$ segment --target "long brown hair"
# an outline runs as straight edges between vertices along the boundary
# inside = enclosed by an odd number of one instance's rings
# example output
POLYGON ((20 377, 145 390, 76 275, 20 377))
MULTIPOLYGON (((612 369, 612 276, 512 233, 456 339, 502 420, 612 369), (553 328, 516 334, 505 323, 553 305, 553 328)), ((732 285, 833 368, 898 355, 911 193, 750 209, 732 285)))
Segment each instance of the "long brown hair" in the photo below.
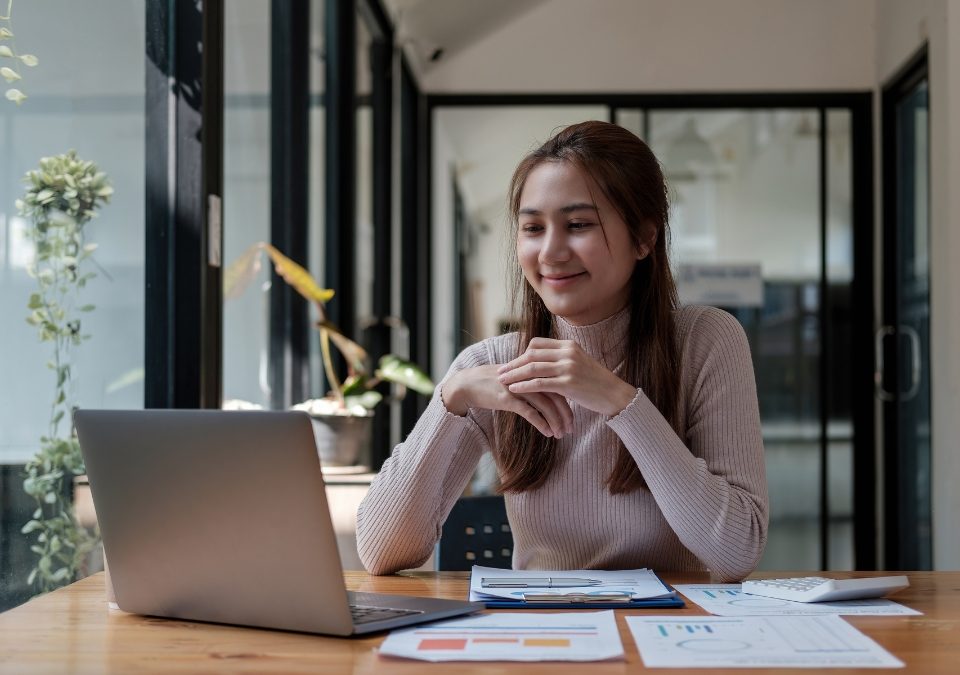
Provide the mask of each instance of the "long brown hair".
MULTIPOLYGON (((672 310, 678 306, 676 289, 667 258, 669 232, 667 190, 661 167, 648 145, 619 125, 589 120, 563 129, 520 161, 511 181, 508 207, 516 236, 521 193, 531 171, 543 162, 571 162, 597 185, 626 223, 634 244, 650 244, 651 231, 656 235, 649 254, 637 262, 630 280, 629 321, 623 379, 640 388, 678 433, 679 361, 672 310)), ((503 492, 520 492, 539 488, 561 460, 557 454, 556 439, 543 436, 535 427, 516 413, 498 413, 496 458, 503 492)), ((522 353, 533 337, 553 337, 553 316, 525 278, 517 262, 513 287, 514 306, 520 309, 518 353, 522 353)), ((626 493, 646 486, 637 464, 621 443, 616 464, 605 482, 611 494, 626 493)))

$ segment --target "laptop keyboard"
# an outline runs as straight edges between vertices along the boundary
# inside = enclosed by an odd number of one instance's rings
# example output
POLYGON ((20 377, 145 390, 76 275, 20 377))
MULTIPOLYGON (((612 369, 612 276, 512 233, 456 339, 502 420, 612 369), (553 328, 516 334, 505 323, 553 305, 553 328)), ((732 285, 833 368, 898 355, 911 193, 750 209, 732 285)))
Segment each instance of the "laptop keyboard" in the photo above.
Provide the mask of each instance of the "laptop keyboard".
POLYGON ((370 606, 354 605, 350 605, 351 612, 354 624, 360 624, 391 619, 424 613, 419 610, 409 610, 370 606))

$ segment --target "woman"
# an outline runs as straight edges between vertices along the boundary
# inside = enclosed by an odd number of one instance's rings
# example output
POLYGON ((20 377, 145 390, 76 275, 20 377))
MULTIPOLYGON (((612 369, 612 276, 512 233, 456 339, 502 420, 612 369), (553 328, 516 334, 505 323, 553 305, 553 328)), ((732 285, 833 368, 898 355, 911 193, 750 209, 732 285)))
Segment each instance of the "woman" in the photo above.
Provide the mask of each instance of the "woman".
POLYGON ((493 452, 514 538, 513 567, 519 569, 603 569, 710 570, 716 580, 739 580, 754 570, 766 543, 768 504, 758 406, 749 348, 742 327, 729 315, 713 307, 679 307, 667 257, 668 208, 664 178, 654 154, 635 135, 615 125, 593 121, 566 127, 520 163, 512 179, 510 205, 515 230, 522 315, 520 332, 487 339, 464 350, 454 362, 413 431, 385 463, 358 511, 358 546, 361 559, 370 573, 383 574, 421 565, 431 553, 445 519, 485 451, 493 452))

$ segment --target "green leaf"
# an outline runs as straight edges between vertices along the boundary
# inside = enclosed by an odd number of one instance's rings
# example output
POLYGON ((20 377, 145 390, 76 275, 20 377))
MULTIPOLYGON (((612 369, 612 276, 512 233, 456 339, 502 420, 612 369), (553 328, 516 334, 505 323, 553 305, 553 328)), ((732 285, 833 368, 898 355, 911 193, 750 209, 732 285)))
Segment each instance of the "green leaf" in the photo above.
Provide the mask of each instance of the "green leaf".
POLYGON ((397 383, 407 387, 425 396, 432 395, 435 386, 430 377, 415 364, 409 361, 404 360, 391 353, 382 357, 379 362, 379 369, 374 374, 381 379, 397 383))
POLYGON ((4 57, 13 58, 14 55, 12 50, 8 46, 4 45, 0 45, 0 57, 4 57))
POLYGON ((39 63, 41 62, 37 60, 37 57, 32 54, 22 54, 18 57, 23 65, 28 66, 32 68, 39 63))
POLYGON ((53 573, 51 579, 56 582, 62 581, 68 578, 70 574, 69 568, 65 567, 61 567, 53 573))
POLYGON ((360 395, 350 396, 346 396, 344 400, 345 405, 349 408, 358 405, 370 410, 374 409, 382 400, 382 396, 378 391, 370 390, 360 395))
POLYGON ((39 293, 33 293, 29 296, 28 309, 38 309, 43 307, 43 302, 41 297, 39 293))
POLYGON ((8 28, 4 27, 0 27, 0 39, 6 39, 14 37, 14 35, 8 28))
POLYGON ((91 304, 87 304, 80 307, 79 310, 81 312, 90 312, 94 310, 95 309, 95 305, 91 304))
POLYGON ((366 389, 367 378, 363 375, 354 375, 347 378, 344 382, 341 389, 342 394, 346 397, 348 396, 361 395, 366 389))
POLYGON ((44 502, 48 504, 52 504, 56 502, 57 496, 55 492, 49 492, 44 495, 44 502))
POLYGON ((9 83, 16 81, 21 79, 21 76, 15 71, 8 67, 0 67, 0 75, 9 83))
MULTIPOLYGON (((42 527, 42 523, 37 520, 36 519, 40 517, 35 511, 34 519, 27 522, 21 529, 21 534, 28 534, 42 527)), ((38 513, 41 509, 37 509, 38 513)))

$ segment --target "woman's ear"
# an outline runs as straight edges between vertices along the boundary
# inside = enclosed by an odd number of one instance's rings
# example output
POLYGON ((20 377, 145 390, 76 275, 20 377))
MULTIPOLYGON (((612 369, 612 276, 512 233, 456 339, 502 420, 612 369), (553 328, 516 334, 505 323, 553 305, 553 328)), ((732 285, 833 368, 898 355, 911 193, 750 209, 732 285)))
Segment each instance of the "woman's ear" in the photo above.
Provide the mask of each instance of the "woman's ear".
POLYGON ((647 257, 654 248, 656 244, 658 233, 658 228, 652 221, 646 221, 641 229, 641 240, 637 246, 637 260, 641 260, 647 257))

